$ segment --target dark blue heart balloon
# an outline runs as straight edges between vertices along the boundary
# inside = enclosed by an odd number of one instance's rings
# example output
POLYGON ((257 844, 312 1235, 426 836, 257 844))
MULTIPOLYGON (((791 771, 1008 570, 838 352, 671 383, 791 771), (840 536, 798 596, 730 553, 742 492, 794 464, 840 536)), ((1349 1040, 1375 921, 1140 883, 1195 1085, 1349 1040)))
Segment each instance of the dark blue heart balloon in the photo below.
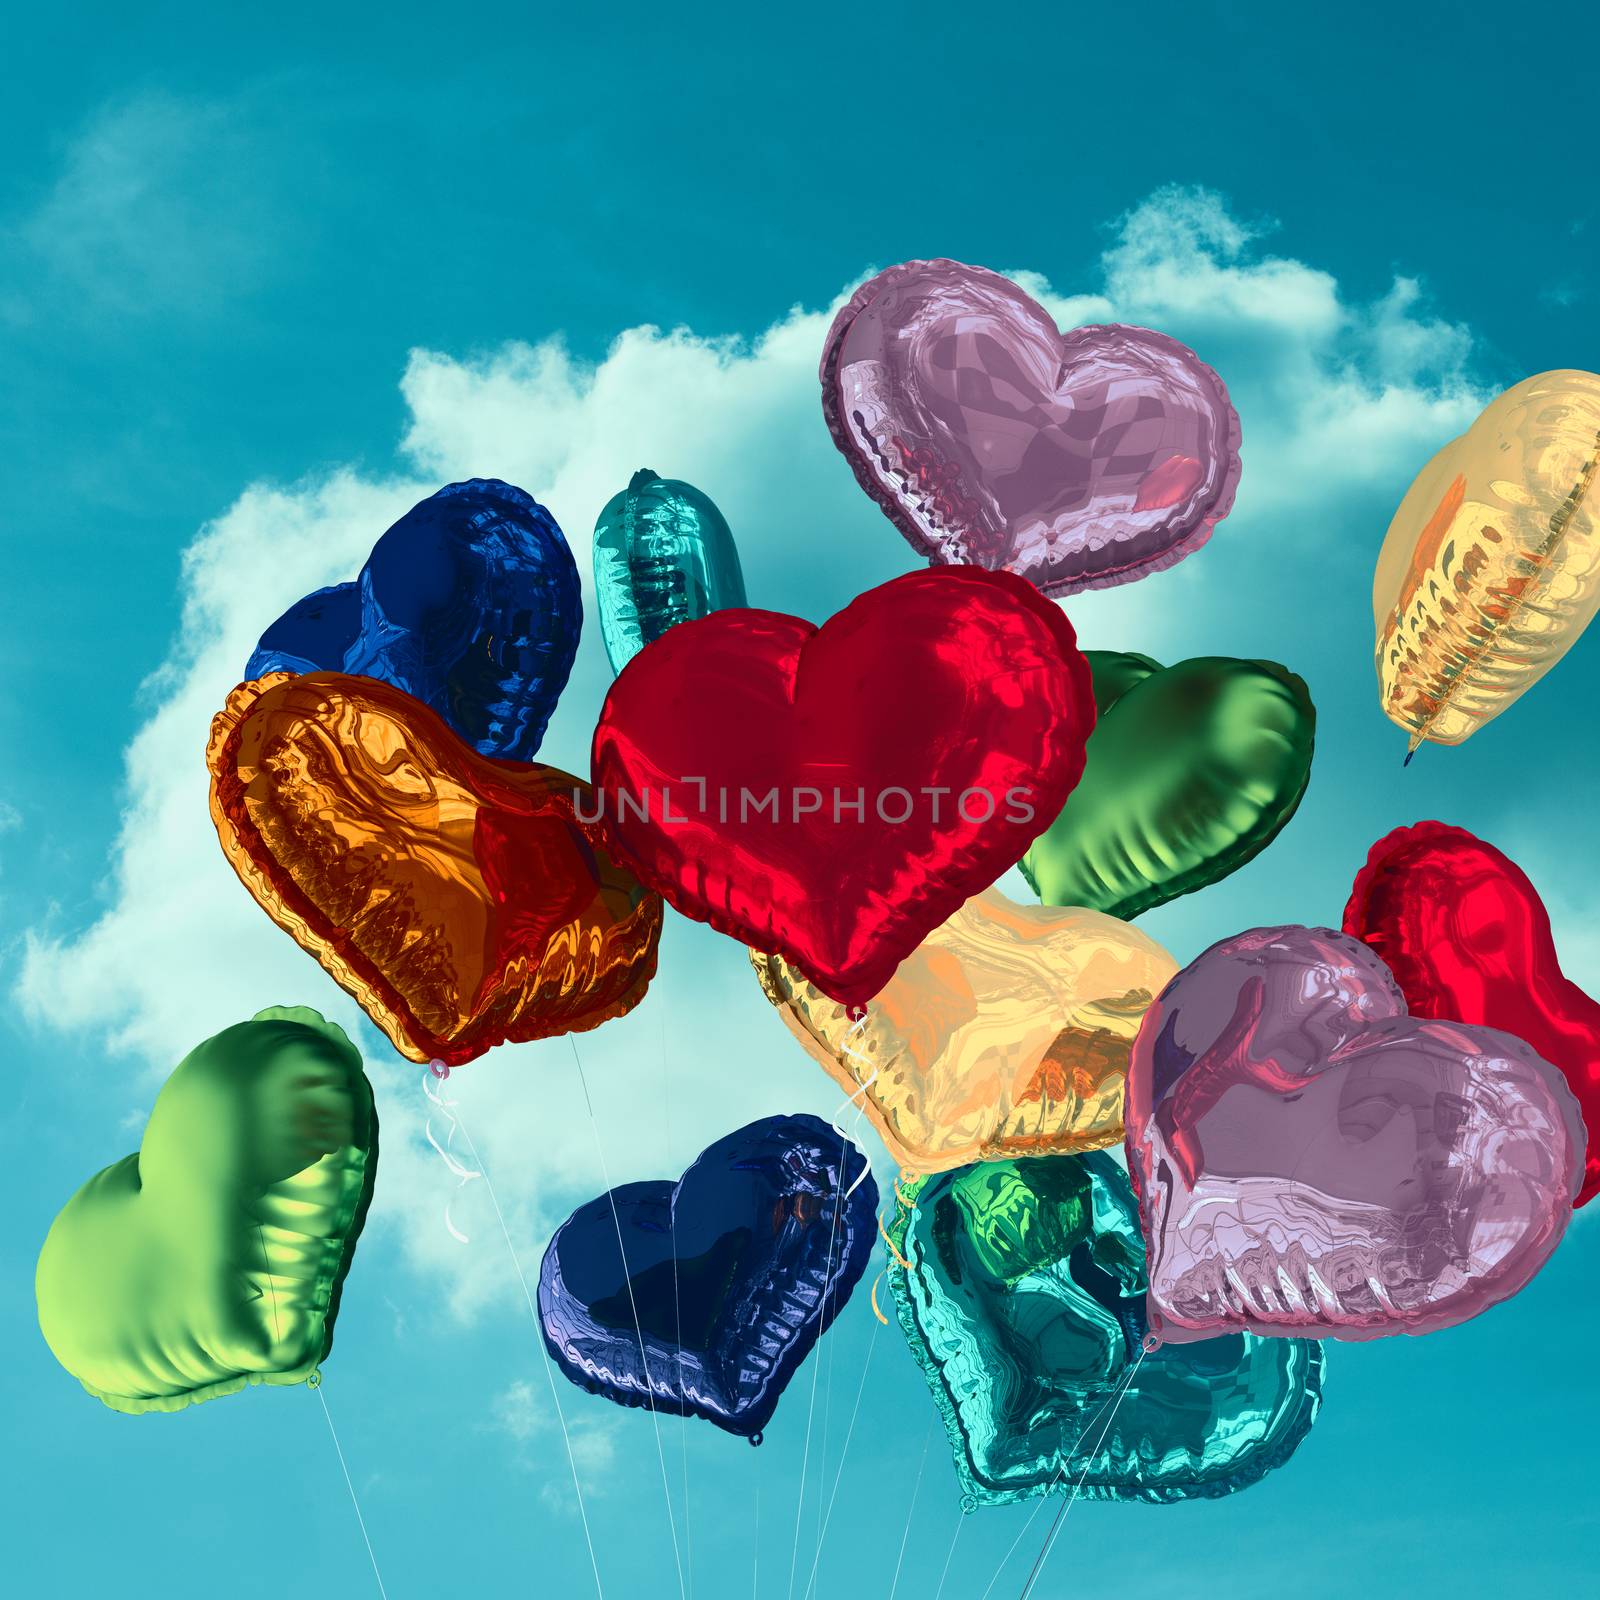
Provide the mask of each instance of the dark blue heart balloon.
POLYGON ((858 1283, 872 1251, 878 1195, 863 1152, 814 1116, 764 1118, 710 1145, 679 1180, 625 1184, 583 1205, 555 1232, 542 1262, 537 1300, 547 1348, 565 1374, 578 1385, 621 1404, 704 1418, 730 1432, 758 1440, 786 1385, 858 1283))
POLYGON ((307 595, 268 628, 244 670, 247 680, 272 672, 338 671, 372 677, 396 686, 429 706, 482 755, 497 759, 532 760, 573 664, 581 632, 582 608, 578 571, 563 534, 551 514, 520 489, 493 479, 450 484, 412 509, 380 538, 356 580, 307 595))

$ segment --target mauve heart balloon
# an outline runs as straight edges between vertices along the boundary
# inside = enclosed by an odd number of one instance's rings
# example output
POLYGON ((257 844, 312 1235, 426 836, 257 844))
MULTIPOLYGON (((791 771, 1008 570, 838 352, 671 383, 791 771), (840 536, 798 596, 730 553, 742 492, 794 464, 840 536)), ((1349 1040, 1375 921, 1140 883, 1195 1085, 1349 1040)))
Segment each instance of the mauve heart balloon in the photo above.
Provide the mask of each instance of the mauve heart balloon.
POLYGON ((757 1443, 789 1380, 848 1299, 872 1252, 878 1193, 861 1150, 814 1116, 766 1117, 719 1140, 701 1154, 680 1180, 627 1183, 579 1207, 556 1231, 544 1255, 538 1286, 539 1317, 547 1349, 570 1381, 619 1404, 702 1418, 757 1443))
POLYGON ((1562 1075, 1520 1040, 1490 1029, 1411 1017, 1389 971, 1367 945, 1331 930, 1291 926, 1251 930, 1216 944, 1180 973, 1145 1015, 1128 1072, 1127 1150, 1149 1248, 1149 1326, 1167 1340, 1187 1341, 1237 1329, 1362 1340, 1399 1332, 1422 1333, 1461 1322, 1516 1292, 1533 1276, 1565 1232, 1582 1169, 1585 1130, 1562 1075))
POLYGON ((1536 888, 1519 867, 1499 850, 1465 830, 1432 820, 1398 829, 1374 844, 1356 881, 1343 918, 1344 930, 1372 947, 1389 966, 1414 1015, 1497 1027, 1522 1039, 1563 1072, 1579 1104, 1589 1131, 1585 1175, 1576 1203, 1582 1205, 1600 1191, 1600 1004, 1561 973, 1548 914, 1536 888))
POLYGON ((1175 564, 1203 544, 1232 506, 1240 472, 1238 419, 1220 377, 1183 344, 1155 331, 1117 324, 1059 331, 1051 317, 1015 284, 993 272, 944 259, 899 264, 868 280, 839 312, 827 337, 821 363, 824 414, 835 440, 861 483, 911 543, 933 563, 965 563, 1016 572, 1053 596, 1125 583, 1175 564))
POLYGON ((1061 610, 1012 575, 955 567, 905 575, 858 597, 819 629, 801 618, 752 609, 725 609, 671 628, 626 664, 607 696, 593 742, 593 772, 614 853, 679 911, 796 965, 821 991, 850 1006, 871 999, 922 940, 963 902, 998 878, 1056 813, 1080 775, 1094 714, 1089 672, 1061 610))

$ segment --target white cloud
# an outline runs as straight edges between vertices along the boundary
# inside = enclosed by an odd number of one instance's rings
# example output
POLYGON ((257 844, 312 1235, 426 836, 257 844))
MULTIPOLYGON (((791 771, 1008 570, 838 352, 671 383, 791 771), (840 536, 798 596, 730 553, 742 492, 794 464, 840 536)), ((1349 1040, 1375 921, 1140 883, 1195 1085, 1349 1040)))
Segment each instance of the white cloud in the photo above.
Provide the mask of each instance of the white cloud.
MULTIPOLYGON (((902 541, 859 491, 821 421, 815 365, 831 312, 794 309, 751 342, 632 328, 595 365, 576 360, 558 340, 509 346, 475 361, 416 350, 402 380, 411 419, 395 476, 377 481, 348 470, 286 488, 252 487, 187 552, 180 637, 151 684, 156 708, 127 753, 127 795, 106 913, 85 930, 43 926, 29 933, 17 995, 33 1023, 97 1030, 159 1075, 201 1037, 270 1003, 312 1003, 360 1032, 380 1098, 384 1163, 373 1223, 396 1231, 416 1265, 442 1282, 457 1313, 522 1300, 483 1184, 461 1191, 421 1137, 425 1104, 416 1070, 398 1063, 319 969, 257 911, 221 857, 207 816, 203 752, 210 718, 232 686, 261 628, 302 592, 353 574, 379 531, 444 480, 478 474, 518 480, 557 512, 587 579, 590 528, 600 507, 640 464, 699 483, 723 506, 739 540, 752 602, 823 617, 861 590, 914 564, 902 541), (451 1239, 443 1215, 450 1203, 470 1246, 451 1239)), ((1276 506, 1304 503, 1310 480, 1325 519, 1342 494, 1428 455, 1482 403, 1461 378, 1467 335, 1421 314, 1415 286, 1401 281, 1377 304, 1349 304, 1327 272, 1256 252, 1256 237, 1208 193, 1166 191, 1122 218, 1094 293, 1068 300, 1029 279, 1060 317, 1140 320, 1189 339, 1229 379, 1244 418, 1247 464, 1239 507, 1217 539, 1269 539, 1276 506)), ((839 1097, 770 1015, 736 944, 671 917, 658 979, 642 1008, 579 1042, 605 1148, 599 1154, 566 1042, 500 1049, 452 1076, 449 1086, 493 1180, 530 1284, 549 1230, 573 1203, 611 1182, 677 1174, 703 1145, 744 1121, 779 1110, 835 1111, 839 1097)), ((1203 557, 1139 584, 1076 600, 1070 610, 1086 642, 1138 646, 1171 659, 1207 646, 1192 620, 1207 579, 1203 557)), ((587 771, 587 739, 610 676, 592 621, 543 754, 552 762, 587 771)))
POLYGON ((132 316, 175 309, 198 312, 221 304, 257 279, 271 250, 283 241, 258 183, 262 170, 238 109, 151 91, 115 103, 99 111, 65 148, 58 180, 13 230, 13 246, 44 267, 39 291, 59 301, 65 291, 78 305, 132 316))
POLYGON ((569 1465, 565 1447, 554 1442, 560 1427, 546 1381, 516 1380, 493 1400, 489 1428, 513 1441, 515 1462, 525 1471, 541 1473, 547 1480, 541 1488, 541 1500, 549 1509, 574 1514, 576 1509, 570 1474, 575 1469, 587 1498, 604 1496, 616 1459, 620 1419, 588 1407, 566 1417, 565 1424, 572 1451, 569 1465))

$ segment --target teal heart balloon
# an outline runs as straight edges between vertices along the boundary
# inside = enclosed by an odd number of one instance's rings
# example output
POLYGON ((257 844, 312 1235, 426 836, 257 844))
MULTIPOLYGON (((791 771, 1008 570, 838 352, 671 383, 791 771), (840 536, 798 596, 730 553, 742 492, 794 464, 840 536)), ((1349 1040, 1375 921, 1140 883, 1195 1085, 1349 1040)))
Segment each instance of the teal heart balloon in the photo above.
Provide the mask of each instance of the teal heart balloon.
POLYGON ((1310 1428, 1320 1406, 1323 1357, 1318 1341, 1239 1335, 1145 1350, 1145 1254, 1129 1179, 1108 1154, 1099 1152, 977 1164, 930 1176, 901 1191, 907 1205, 890 1231, 896 1254, 889 1275, 900 1324, 944 1418, 966 1504, 1000 1504, 1058 1491, 1088 1498, 1166 1502, 1224 1495, 1248 1486, 1288 1459, 1310 1428))
POLYGON ((1085 772, 1060 813, 1018 864, 1042 904, 1090 908, 1125 920, 1226 877, 1264 849, 1292 817, 1310 780, 1316 713, 1304 681, 1278 663, 1217 657, 1192 658, 1164 668, 1148 656, 1087 650, 1099 719, 1088 743, 1085 772))

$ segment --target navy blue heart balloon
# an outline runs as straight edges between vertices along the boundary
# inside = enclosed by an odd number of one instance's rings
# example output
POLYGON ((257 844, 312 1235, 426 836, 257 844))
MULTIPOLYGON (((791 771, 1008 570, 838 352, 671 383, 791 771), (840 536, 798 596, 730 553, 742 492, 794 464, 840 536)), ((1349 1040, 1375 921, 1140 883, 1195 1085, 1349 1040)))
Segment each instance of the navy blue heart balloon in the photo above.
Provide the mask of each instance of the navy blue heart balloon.
POLYGON ((281 670, 299 674, 327 670, 367 676, 397 686, 434 710, 476 751, 493 759, 532 760, 570 673, 580 637, 582 617, 580 577, 564 536, 551 514, 520 489, 494 479, 451 484, 413 508, 381 536, 356 580, 306 595, 266 630, 245 669, 246 680, 281 670))
POLYGON ((798 1115, 764 1118, 714 1143, 679 1180, 625 1184, 581 1206, 556 1230, 543 1259, 537 1292, 546 1348, 575 1384, 624 1405, 701 1418, 758 1443, 786 1385, 859 1282, 873 1247, 878 1194, 862 1151, 814 1116, 798 1115))

